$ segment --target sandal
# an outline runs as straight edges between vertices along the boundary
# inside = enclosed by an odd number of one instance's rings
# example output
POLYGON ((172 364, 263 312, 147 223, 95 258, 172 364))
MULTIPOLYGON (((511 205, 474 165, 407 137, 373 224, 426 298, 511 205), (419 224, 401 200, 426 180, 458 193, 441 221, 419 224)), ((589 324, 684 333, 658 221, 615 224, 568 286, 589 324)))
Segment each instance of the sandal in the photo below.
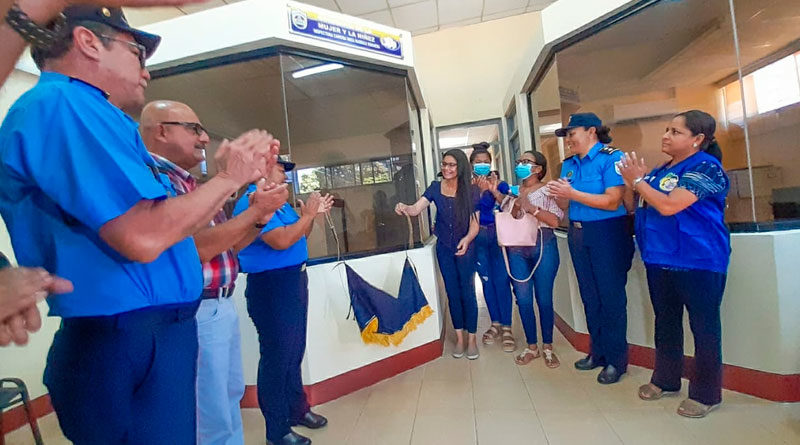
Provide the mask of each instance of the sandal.
POLYGON ((547 367, 553 369, 560 367, 560 361, 554 353, 552 349, 545 348, 543 349, 544 355, 544 360, 547 367))
POLYGON ((685 399, 678 408, 677 413, 682 416, 690 418, 703 418, 711 411, 719 406, 721 404, 710 405, 706 405, 691 399, 685 399))
POLYGON ((502 327, 502 348, 504 352, 510 353, 515 351, 517 346, 510 327, 502 327))
POLYGON ((482 341, 484 345, 490 345, 495 343, 496 339, 500 336, 500 332, 497 325, 493 325, 483 334, 482 341))
POLYGON ((540 353, 538 349, 534 350, 528 349, 530 348, 525 348, 522 353, 515 357, 515 363, 518 365, 526 365, 535 359, 540 357, 540 353))

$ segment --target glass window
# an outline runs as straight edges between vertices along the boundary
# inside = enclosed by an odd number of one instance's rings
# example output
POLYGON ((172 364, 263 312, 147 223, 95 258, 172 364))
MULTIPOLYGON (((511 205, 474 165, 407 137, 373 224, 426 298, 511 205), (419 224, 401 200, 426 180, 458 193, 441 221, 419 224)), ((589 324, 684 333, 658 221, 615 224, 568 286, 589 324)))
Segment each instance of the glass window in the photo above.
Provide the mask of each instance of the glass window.
POLYGON ((564 157, 563 145, 555 135, 555 131, 563 126, 562 122, 561 103, 562 99, 559 91, 557 62, 552 62, 541 82, 530 96, 533 113, 532 121, 536 127, 534 134, 538 134, 538 140, 533 141, 536 149, 542 153, 548 161, 548 172, 544 180, 549 180, 560 176, 561 165, 564 157))
POLYGON ((756 221, 760 223, 778 222, 800 218, 800 128, 800 72, 798 68, 800 57, 800 28, 796 19, 800 16, 800 2, 793 0, 772 0, 768 2, 756 2, 745 0, 733 0, 734 4, 744 78, 744 89, 749 139, 746 145, 743 137, 734 141, 737 150, 743 151, 749 146, 752 163, 752 193, 744 171, 737 176, 737 180, 745 181, 748 189, 736 191, 741 195, 754 196, 754 202, 756 221))
POLYGON ((437 161, 437 171, 440 169, 439 162, 445 152, 451 149, 462 149, 468 157, 473 152, 472 145, 483 142, 487 142, 490 146, 489 150, 492 155, 492 169, 500 171, 502 179, 506 179, 506 172, 502 171, 504 151, 500 136, 501 134, 501 122, 499 118, 489 123, 479 123, 450 126, 437 129, 437 137, 439 144, 439 155, 437 161))

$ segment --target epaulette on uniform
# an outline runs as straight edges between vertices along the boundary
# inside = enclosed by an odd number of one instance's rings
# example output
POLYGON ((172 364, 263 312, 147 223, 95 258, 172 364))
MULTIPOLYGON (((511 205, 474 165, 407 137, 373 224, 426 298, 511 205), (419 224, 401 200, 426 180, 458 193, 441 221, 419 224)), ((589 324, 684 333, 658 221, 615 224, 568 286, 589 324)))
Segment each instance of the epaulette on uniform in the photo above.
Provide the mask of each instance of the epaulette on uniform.
POLYGON ((612 154, 617 151, 619 151, 619 149, 614 147, 608 146, 606 146, 600 149, 600 153, 608 154, 612 154))

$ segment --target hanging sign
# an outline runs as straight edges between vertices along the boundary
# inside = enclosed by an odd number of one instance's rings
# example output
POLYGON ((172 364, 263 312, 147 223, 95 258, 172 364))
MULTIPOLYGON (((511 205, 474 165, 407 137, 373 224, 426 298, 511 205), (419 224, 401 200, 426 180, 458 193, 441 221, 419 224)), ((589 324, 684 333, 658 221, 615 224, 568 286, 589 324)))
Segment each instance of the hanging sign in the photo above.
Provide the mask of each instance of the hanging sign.
POLYGON ((402 45, 400 36, 361 26, 341 23, 341 19, 325 16, 319 13, 293 5, 288 6, 289 29, 292 34, 300 35, 326 41, 337 44, 403 59, 402 45))

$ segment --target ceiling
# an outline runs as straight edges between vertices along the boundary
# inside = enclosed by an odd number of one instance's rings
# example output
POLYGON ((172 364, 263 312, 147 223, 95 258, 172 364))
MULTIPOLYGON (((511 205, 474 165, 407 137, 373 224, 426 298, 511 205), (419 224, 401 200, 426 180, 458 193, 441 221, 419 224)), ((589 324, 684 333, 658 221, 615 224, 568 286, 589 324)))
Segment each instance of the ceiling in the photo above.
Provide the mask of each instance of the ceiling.
MULTIPOLYGON (((489 21, 523 13, 541 10, 558 0, 306 0, 302 2, 329 10, 363 18, 374 22, 401 29, 410 31, 415 35, 437 31, 443 29, 489 21)), ((136 9, 126 8, 125 12, 131 24, 135 26, 141 26, 236 2, 241 0, 212 0, 198 5, 136 9)))
MULTIPOLYGON (((577 91, 582 102, 637 94, 674 87, 715 87, 718 82, 737 72, 737 63, 728 0, 683 0, 679 2, 664 1, 638 14, 559 53, 556 58, 560 86, 577 91)), ((780 50, 800 37, 800 0, 767 0, 761 1, 735 0, 742 65, 747 66, 780 50)))

